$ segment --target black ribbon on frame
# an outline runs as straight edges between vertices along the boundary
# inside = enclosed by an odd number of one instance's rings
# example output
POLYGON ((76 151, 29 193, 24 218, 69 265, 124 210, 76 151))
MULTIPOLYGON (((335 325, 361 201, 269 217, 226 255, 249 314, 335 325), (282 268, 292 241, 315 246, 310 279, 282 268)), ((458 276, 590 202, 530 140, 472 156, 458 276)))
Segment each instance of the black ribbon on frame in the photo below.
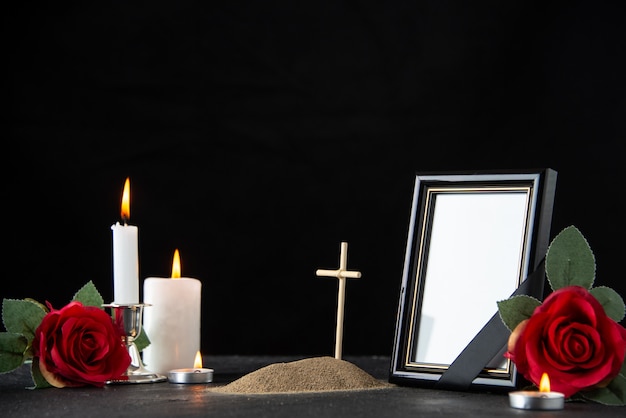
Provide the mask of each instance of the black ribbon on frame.
MULTIPOLYGON (((466 391, 470 388, 473 381, 486 366, 507 343, 510 332, 496 311, 494 315, 465 348, 442 375, 439 380, 435 383, 434 388, 439 389, 466 391)), ((545 277, 544 262, 543 258, 533 273, 529 275, 510 296, 527 295, 540 298, 545 277)))

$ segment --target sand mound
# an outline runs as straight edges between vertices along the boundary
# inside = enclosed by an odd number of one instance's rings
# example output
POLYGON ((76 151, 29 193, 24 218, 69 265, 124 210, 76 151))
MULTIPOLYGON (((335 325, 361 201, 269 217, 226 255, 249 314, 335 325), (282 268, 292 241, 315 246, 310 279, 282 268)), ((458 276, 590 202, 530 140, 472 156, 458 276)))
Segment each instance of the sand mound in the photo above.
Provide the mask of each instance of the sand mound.
POLYGON ((224 386, 210 390, 223 393, 275 393, 308 392, 347 390, 360 390, 387 387, 391 385, 376 379, 352 363, 330 357, 315 357, 287 363, 279 363, 271 364, 248 374, 224 386))

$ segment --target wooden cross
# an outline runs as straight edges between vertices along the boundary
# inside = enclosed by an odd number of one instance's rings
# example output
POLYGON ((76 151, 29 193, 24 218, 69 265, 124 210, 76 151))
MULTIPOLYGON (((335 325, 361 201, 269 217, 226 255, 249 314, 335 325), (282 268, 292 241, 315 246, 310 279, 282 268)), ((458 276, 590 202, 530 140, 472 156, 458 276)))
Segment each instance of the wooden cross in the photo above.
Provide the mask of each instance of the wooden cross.
POLYGON ((345 299, 345 294, 346 278, 361 278, 361 273, 357 271, 347 271, 347 252, 348 242, 341 242, 340 262, 339 269, 335 270, 329 270, 319 269, 315 272, 317 276, 331 277, 335 277, 339 280, 338 293, 337 322, 336 331, 335 359, 341 359, 342 351, 343 327, 343 323, 345 299))

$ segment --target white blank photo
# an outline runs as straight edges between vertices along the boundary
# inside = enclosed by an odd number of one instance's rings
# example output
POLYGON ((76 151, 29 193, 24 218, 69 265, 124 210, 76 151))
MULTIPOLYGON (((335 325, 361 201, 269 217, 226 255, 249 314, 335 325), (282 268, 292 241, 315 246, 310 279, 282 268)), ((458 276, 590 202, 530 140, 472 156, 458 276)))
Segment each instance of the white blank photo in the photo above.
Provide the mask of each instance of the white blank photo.
POLYGON ((441 193, 436 196, 429 251, 427 260, 417 348, 415 359, 418 363, 451 364, 472 339, 497 311, 497 301, 508 298, 518 285, 523 255, 523 246, 526 227, 527 192, 494 192, 481 194, 463 193, 441 193))

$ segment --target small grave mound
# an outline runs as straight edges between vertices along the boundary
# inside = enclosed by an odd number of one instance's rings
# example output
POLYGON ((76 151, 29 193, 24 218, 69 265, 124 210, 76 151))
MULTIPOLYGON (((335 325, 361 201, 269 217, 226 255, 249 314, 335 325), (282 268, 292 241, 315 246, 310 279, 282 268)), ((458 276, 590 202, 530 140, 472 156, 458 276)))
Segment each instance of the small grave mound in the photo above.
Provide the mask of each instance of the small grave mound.
POLYGON ((389 387, 389 383, 378 380, 352 363, 330 357, 315 357, 286 363, 279 363, 271 364, 248 374, 224 386, 212 389, 212 391, 224 393, 234 393, 243 394, 312 392, 371 389, 389 387))

